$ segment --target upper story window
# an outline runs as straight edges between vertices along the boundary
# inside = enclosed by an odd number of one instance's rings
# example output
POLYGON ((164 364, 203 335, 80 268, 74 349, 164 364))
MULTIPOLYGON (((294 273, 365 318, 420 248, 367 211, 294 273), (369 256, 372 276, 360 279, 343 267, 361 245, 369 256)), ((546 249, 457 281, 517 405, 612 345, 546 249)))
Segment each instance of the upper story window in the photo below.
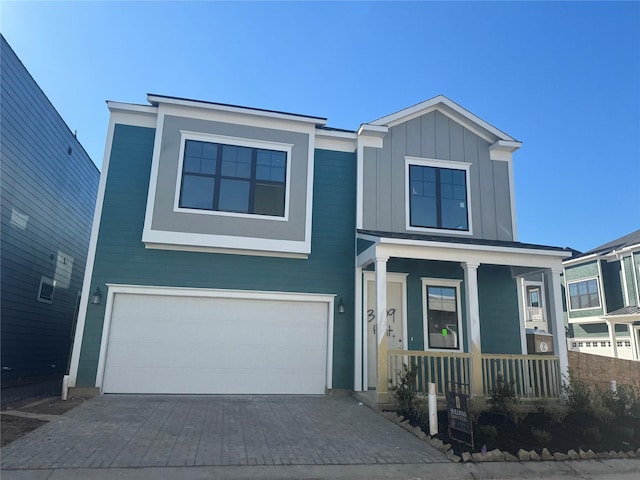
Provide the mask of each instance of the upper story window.
POLYGON ((460 162, 453 162, 423 159, 407 158, 407 185, 408 229, 428 229, 449 230, 463 232, 470 232, 469 185, 468 175, 469 171, 469 164, 460 162))
POLYGON ((256 147, 257 146, 217 143, 192 139, 185 139, 183 149, 181 186, 179 196, 179 208, 285 217, 288 151, 256 147))
POLYGON ((600 301, 598 283, 597 278, 585 280, 571 283, 568 284, 570 303, 571 310, 575 310, 593 308, 600 308, 600 301))

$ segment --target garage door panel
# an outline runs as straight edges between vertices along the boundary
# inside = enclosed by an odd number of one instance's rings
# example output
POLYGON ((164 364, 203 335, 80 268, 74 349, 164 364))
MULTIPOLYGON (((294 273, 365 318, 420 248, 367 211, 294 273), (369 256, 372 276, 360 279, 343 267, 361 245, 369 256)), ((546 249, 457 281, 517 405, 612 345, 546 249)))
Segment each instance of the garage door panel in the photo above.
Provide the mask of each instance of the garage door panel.
POLYGON ((307 393, 324 393, 326 384, 328 309, 326 302, 291 302, 264 300, 128 294, 115 294, 113 306, 102 388, 105 393, 227 393, 231 394, 282 393, 300 394, 307 393))

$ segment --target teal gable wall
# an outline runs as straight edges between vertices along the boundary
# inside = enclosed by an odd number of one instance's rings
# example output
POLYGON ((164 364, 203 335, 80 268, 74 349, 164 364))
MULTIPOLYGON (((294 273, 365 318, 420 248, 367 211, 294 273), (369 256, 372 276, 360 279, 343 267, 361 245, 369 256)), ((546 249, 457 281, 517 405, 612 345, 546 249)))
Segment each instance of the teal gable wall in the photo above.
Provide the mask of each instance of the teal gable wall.
MULTIPOLYGON (((356 162, 354 154, 316 149, 315 158, 312 236, 312 252, 308 259, 294 259, 145 249, 141 240, 155 133, 153 129, 116 125, 91 287, 107 283, 276 291, 334 294, 344 300, 346 313, 334 316, 333 387, 339 389, 351 388, 353 380, 353 357, 354 329, 353 325, 355 232, 356 162)), ((95 381, 104 311, 104 303, 88 307, 77 381, 78 386, 93 386, 95 381)))

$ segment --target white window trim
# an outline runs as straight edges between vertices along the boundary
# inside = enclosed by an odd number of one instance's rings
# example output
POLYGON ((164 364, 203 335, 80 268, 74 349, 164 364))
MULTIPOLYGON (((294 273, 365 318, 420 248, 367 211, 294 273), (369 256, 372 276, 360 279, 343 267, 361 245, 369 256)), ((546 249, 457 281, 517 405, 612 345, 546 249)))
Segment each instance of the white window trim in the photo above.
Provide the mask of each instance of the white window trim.
POLYGON ((289 221, 289 204, 290 196, 292 152, 293 144, 275 142, 212 134, 208 134, 196 132, 180 130, 181 138, 180 144, 176 184, 173 211, 179 213, 192 213, 202 215, 211 215, 253 219, 260 219, 280 221, 289 221), (204 142, 263 149, 285 152, 287 156, 285 183, 285 201, 284 216, 263 215, 221 211, 186 208, 179 206, 185 145, 187 140, 192 140, 204 142))
POLYGON ((471 203, 470 174, 471 163, 407 156, 405 156, 405 230, 418 232, 431 233, 463 235, 469 236, 473 235, 473 227, 471 203), (410 176, 409 174, 411 165, 417 165, 422 166, 460 170, 465 170, 466 182, 468 230, 445 229, 437 228, 411 226, 410 217, 410 176))
POLYGON ((37 294, 36 299, 39 302, 48 304, 52 304, 55 293, 55 281, 49 277, 41 276, 37 294), (41 296, 42 290, 42 286, 46 284, 51 286, 53 290, 52 289, 52 294, 50 299, 41 296))
POLYGON ((424 346, 424 351, 445 352, 464 352, 464 333, 462 325, 461 280, 455 279, 446 279, 426 277, 421 277, 422 293, 423 338, 424 346), (458 334, 458 349, 430 348, 428 338, 428 318, 427 286, 438 287, 451 287, 456 289, 456 303, 458 322, 457 320, 458 334))
MULTIPOLYGON (((568 307, 570 312, 575 312, 591 310, 600 309, 604 311, 602 295, 599 278, 598 276, 589 277, 578 279, 580 280, 567 281, 566 287, 567 299, 568 307), (572 306, 570 290, 570 285, 577 283, 586 282, 595 279, 598 291, 598 296, 600 305, 596 307, 591 307, 575 309, 572 306)), ((576 319, 578 320, 585 321, 582 319, 576 319)))

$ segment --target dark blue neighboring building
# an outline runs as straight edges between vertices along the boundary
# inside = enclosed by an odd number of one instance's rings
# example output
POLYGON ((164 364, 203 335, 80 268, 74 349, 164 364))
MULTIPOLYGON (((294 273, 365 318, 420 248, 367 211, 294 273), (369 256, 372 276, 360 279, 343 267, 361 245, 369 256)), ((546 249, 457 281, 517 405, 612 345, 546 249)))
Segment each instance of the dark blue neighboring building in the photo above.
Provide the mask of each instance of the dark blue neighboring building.
POLYGON ((0 73, 1 257, 1 366, 3 386, 55 375, 61 375, 67 370, 71 345, 78 309, 100 174, 97 167, 5 39, 1 36, 0 73))

